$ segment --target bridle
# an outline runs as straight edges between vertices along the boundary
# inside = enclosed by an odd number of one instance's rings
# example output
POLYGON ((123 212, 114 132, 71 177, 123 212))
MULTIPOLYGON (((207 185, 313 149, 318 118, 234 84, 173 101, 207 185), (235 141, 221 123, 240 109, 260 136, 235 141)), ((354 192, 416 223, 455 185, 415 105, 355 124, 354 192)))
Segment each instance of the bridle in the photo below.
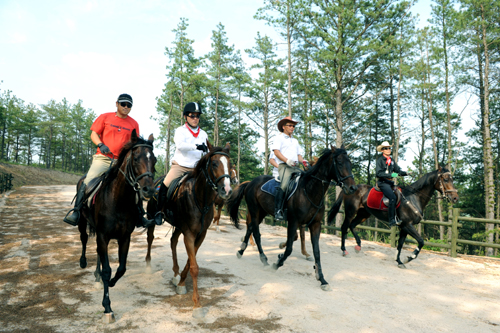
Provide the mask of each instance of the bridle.
MULTIPOLYGON (((213 172, 213 168, 211 165, 210 161, 207 162, 206 168, 202 169, 204 175, 206 179, 208 184, 213 190, 217 192, 217 185, 220 180, 224 178, 228 178, 231 179, 229 174, 224 174, 220 176, 214 181, 211 179, 215 178, 215 176, 213 172)), ((230 158, 228 154, 223 152, 217 151, 216 153, 215 151, 211 157, 215 155, 222 155, 227 157, 230 158)))
POLYGON ((127 183, 133 188, 135 192, 139 192, 141 197, 143 196, 139 182, 139 180, 145 177, 150 177, 154 179, 154 174, 148 171, 136 177, 133 168, 132 163, 130 163, 131 158, 133 150, 140 147, 147 147, 153 150, 153 146, 149 144, 138 144, 133 146, 130 150, 125 163, 126 164, 125 168, 126 170, 124 173, 121 167, 119 170, 124 176, 127 183))
POLYGON ((449 171, 447 172, 439 174, 438 172, 438 178, 436 181, 435 185, 439 182, 439 190, 442 196, 442 198, 446 198, 449 202, 450 201, 449 197, 446 195, 449 193, 458 192, 456 189, 446 190, 444 185, 443 176, 445 175, 449 175, 451 178, 451 174, 449 171))
POLYGON ((347 156, 347 154, 344 150, 336 153, 333 153, 333 162, 330 166, 329 171, 328 169, 328 174, 331 174, 331 169, 334 168, 336 181, 336 185, 342 188, 345 194, 347 195, 348 191, 344 183, 345 180, 349 178, 354 178, 353 174, 351 172, 349 175, 342 177, 339 172, 337 167, 338 165, 336 161, 336 157, 342 154, 346 154, 347 156))

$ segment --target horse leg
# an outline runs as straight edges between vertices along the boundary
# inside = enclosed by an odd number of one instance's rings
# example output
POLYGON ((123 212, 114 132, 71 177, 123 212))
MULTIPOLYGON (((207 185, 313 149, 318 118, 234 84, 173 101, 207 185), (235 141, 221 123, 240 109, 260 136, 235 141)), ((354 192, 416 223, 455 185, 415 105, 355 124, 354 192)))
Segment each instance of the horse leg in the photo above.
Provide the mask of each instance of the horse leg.
POLYGON ((399 268, 406 268, 406 266, 404 264, 400 259, 401 251, 403 247, 404 243, 408 233, 407 232, 406 228, 402 228, 401 230, 400 228, 400 234, 399 236, 397 250, 396 259, 399 268))
POLYGON ((360 210, 354 220, 349 224, 349 228, 351 231, 356 241, 355 251, 358 253, 361 251, 361 239, 358 234, 355 230, 356 226, 366 221, 366 220, 370 215, 368 212, 360 210))
POLYGON ((346 256, 349 254, 345 246, 345 241, 347 237, 349 225, 350 223, 350 218, 346 215, 342 224, 341 229, 341 246, 342 256, 346 256))
POLYGON ((147 233, 147 243, 148 241, 147 254, 145 259, 146 261, 146 271, 147 273, 151 273, 151 252, 152 244, 154 240, 154 234, 155 226, 154 224, 148 228, 147 233))
MULTIPOLYGON (((99 285, 100 288, 101 276, 101 262, 99 254, 98 253, 97 258, 96 270, 94 271, 95 281, 96 284, 100 284, 99 285)), ((97 286, 96 287, 97 289, 97 286)))
POLYGON ((222 212, 223 205, 217 205, 219 206, 214 206, 214 223, 216 223, 216 232, 219 233, 220 233, 219 223, 221 215, 221 210, 222 212))
POLYGON ((320 254, 319 241, 321 230, 321 222, 318 222, 311 224, 310 229, 311 240, 313 249, 313 253, 315 262, 314 269, 315 269, 316 279, 321 282, 321 289, 325 291, 331 291, 331 288, 324 278, 321 265, 320 258, 320 254))
POLYGON ((306 258, 306 260, 311 261, 313 261, 313 257, 306 251, 305 240, 305 227, 304 225, 299 227, 300 231, 301 248, 301 252, 306 258))
MULTIPOLYGON (((193 307, 193 316, 196 316, 200 314, 200 310, 196 310, 201 308, 199 295, 198 290, 198 285, 197 280, 199 272, 199 268, 196 259, 196 252, 195 239, 194 235, 190 234, 186 235, 185 233, 184 237, 184 241, 188 257, 189 269, 193 282, 193 294, 192 299, 194 304, 193 307)), ((178 285, 184 285, 185 281, 185 277, 184 275, 178 285)))
POLYGON ((87 266, 86 253, 86 246, 88 241, 87 226, 87 222, 86 220, 82 215, 79 221, 78 227, 80 234, 80 238, 82 246, 82 251, 80 259, 80 267, 82 268, 86 268, 87 266))
POLYGON ((240 249, 241 250, 237 251, 237 257, 240 258, 241 258, 244 252, 247 247, 249 240, 252 234, 252 226, 250 213, 247 213, 246 220, 247 228, 246 233, 242 240, 242 244, 240 245, 240 249))
POLYGON ((179 274, 179 268, 176 249, 178 241, 179 235, 180 237, 181 232, 180 228, 174 228, 174 231, 171 237, 171 247, 173 264, 173 268, 174 276, 172 279, 172 283, 176 286, 178 285, 180 279, 179 274))
POLYGON ((101 261, 102 265, 102 270, 101 275, 104 287, 104 292, 102 304, 105 310, 103 320, 108 323, 114 322, 114 315, 110 305, 111 303, 109 296, 109 283, 111 276, 111 268, 109 263, 108 252, 108 246, 109 240, 105 239, 103 235, 97 234, 97 251, 101 261))
POLYGON ((110 280, 109 285, 109 287, 113 287, 120 278, 125 274, 126 270, 126 262, 128 254, 130 243, 130 233, 129 235, 119 240, 119 267, 118 267, 114 277, 110 280))
POLYGON ((252 232, 255 243, 257 246, 259 253, 260 259, 264 266, 268 266, 268 259, 266 255, 264 253, 261 242, 261 237, 259 225, 261 223, 261 219, 259 222, 256 217, 252 222, 252 232))
POLYGON ((412 254, 412 255, 407 257, 406 262, 407 263, 417 258, 421 250, 424 245, 424 240, 413 225, 414 224, 407 224, 404 228, 407 230, 408 234, 414 238, 416 240, 418 244, 417 248, 415 248, 412 254))
POLYGON ((288 256, 292 253, 293 247, 294 237, 296 233, 297 226, 295 221, 288 221, 287 236, 286 248, 284 253, 278 255, 278 260, 274 265, 273 263, 273 268, 276 270, 283 265, 288 256))
MULTIPOLYGON (((286 247, 286 240, 285 242, 281 242, 279 245, 279 249, 282 249, 286 247)), ((295 234, 294 241, 297 241, 298 237, 299 237, 297 231, 295 234)))

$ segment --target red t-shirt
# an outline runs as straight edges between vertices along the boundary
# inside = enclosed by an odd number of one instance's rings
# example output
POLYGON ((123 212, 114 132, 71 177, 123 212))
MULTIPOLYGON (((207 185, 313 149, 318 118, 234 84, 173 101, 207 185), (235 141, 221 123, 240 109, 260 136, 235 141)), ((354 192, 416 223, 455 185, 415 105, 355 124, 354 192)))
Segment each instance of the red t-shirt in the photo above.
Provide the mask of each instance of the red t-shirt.
MULTIPOLYGON (((139 125, 134 119, 129 116, 123 119, 117 116, 115 112, 111 112, 102 114, 95 120, 90 129, 95 132, 100 136, 100 140, 109 148, 114 155, 115 160, 117 158, 124 144, 130 140, 133 129, 136 129, 137 136, 139 136, 139 125)), ((99 148, 97 148, 97 153, 102 154, 99 148)), ((106 156, 112 157, 110 154, 106 156)))

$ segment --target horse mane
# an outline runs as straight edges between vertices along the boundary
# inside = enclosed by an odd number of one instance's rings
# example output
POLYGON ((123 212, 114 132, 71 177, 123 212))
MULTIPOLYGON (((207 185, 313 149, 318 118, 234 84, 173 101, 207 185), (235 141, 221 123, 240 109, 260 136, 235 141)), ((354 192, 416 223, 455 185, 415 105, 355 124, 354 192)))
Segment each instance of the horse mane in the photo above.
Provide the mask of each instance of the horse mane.
MULTIPOLYGON (((436 178, 438 171, 439 173, 439 169, 425 174, 419 179, 413 183, 409 185, 403 186, 401 186, 401 188, 404 192, 405 193, 409 192, 410 193, 415 193, 420 191, 424 187, 429 184, 429 179, 432 178, 436 178)), ((449 172, 449 170, 444 167, 442 167, 441 172, 449 172)))
POLYGON ((111 180, 115 179, 118 174, 119 170, 123 163, 125 159, 125 157, 128 153, 135 145, 142 144, 147 144, 152 146, 151 142, 146 140, 141 137, 137 137, 137 142, 133 143, 132 141, 127 142, 122 148, 116 163, 107 171, 106 171, 103 182, 103 187, 108 184, 111 180))
POLYGON ((220 147, 212 147, 212 150, 208 153, 201 157, 199 161, 196 164, 192 172, 189 173, 187 179, 195 178, 196 179, 203 171, 203 169, 207 164, 210 160, 211 157, 217 152, 222 152, 224 148, 220 147))
POLYGON ((316 163, 309 170, 304 172, 304 178, 306 178, 310 177, 315 174, 316 174, 322 164, 332 156, 335 157, 341 154, 346 153, 346 149, 337 148, 335 152, 334 153, 331 149, 325 148, 327 149, 324 149, 316 163))

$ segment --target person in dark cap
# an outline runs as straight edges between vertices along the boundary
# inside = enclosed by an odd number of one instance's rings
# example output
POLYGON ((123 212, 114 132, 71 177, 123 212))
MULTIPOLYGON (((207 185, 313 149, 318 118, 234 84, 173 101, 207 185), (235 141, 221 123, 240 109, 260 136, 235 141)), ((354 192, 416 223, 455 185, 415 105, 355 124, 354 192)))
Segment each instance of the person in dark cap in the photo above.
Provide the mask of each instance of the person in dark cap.
POLYGON ((191 102, 186 104, 183 111, 183 115, 185 119, 186 123, 176 129, 174 137, 174 142, 176 149, 172 160, 171 167, 160 186, 157 204, 157 211, 154 217, 155 223, 160 226, 163 222, 163 216, 162 209, 165 205, 168 188, 173 180, 181 176, 186 172, 192 171, 197 163, 201 158, 203 154, 208 152, 208 148, 206 144, 208 137, 207 133, 200 128, 199 124, 202 111, 201 106, 195 102, 191 102))
POLYGON ((406 176, 407 172, 403 171, 391 157, 391 150, 393 145, 386 140, 376 147, 378 152, 383 153, 377 158, 376 165, 376 177, 378 178, 377 185, 383 193, 389 200, 388 213, 390 227, 400 225, 401 221, 396 217, 396 204, 397 198, 392 189, 394 185, 394 178, 398 176, 406 176))
POLYGON ((294 129, 298 122, 289 117, 285 117, 278 122, 278 129, 281 133, 276 138, 271 146, 271 149, 276 156, 276 160, 279 164, 278 169, 280 186, 276 187, 275 204, 275 219, 280 220, 284 220, 284 216, 282 207, 285 200, 284 195, 292 173, 299 171, 298 166, 298 162, 302 163, 305 168, 309 166, 309 162, 303 159, 303 151, 296 139, 292 137, 294 129))
MULTIPOLYGON (((84 181, 77 192, 74 208, 65 216, 64 221, 69 224, 77 227, 80 217, 80 210, 82 206, 86 188, 90 181, 100 176, 109 169, 110 165, 116 161, 124 144, 129 141, 133 130, 139 135, 139 125, 129 114, 132 108, 133 100, 129 94, 120 94, 116 102, 117 112, 102 113, 94 122, 91 127, 91 140, 97 147, 97 151, 93 158, 92 163, 84 181)), ((142 217, 142 221, 138 221, 138 226, 148 227, 155 222, 152 220, 148 220, 142 217)), ((144 216, 144 211, 141 200, 138 205, 141 215, 144 216)))

